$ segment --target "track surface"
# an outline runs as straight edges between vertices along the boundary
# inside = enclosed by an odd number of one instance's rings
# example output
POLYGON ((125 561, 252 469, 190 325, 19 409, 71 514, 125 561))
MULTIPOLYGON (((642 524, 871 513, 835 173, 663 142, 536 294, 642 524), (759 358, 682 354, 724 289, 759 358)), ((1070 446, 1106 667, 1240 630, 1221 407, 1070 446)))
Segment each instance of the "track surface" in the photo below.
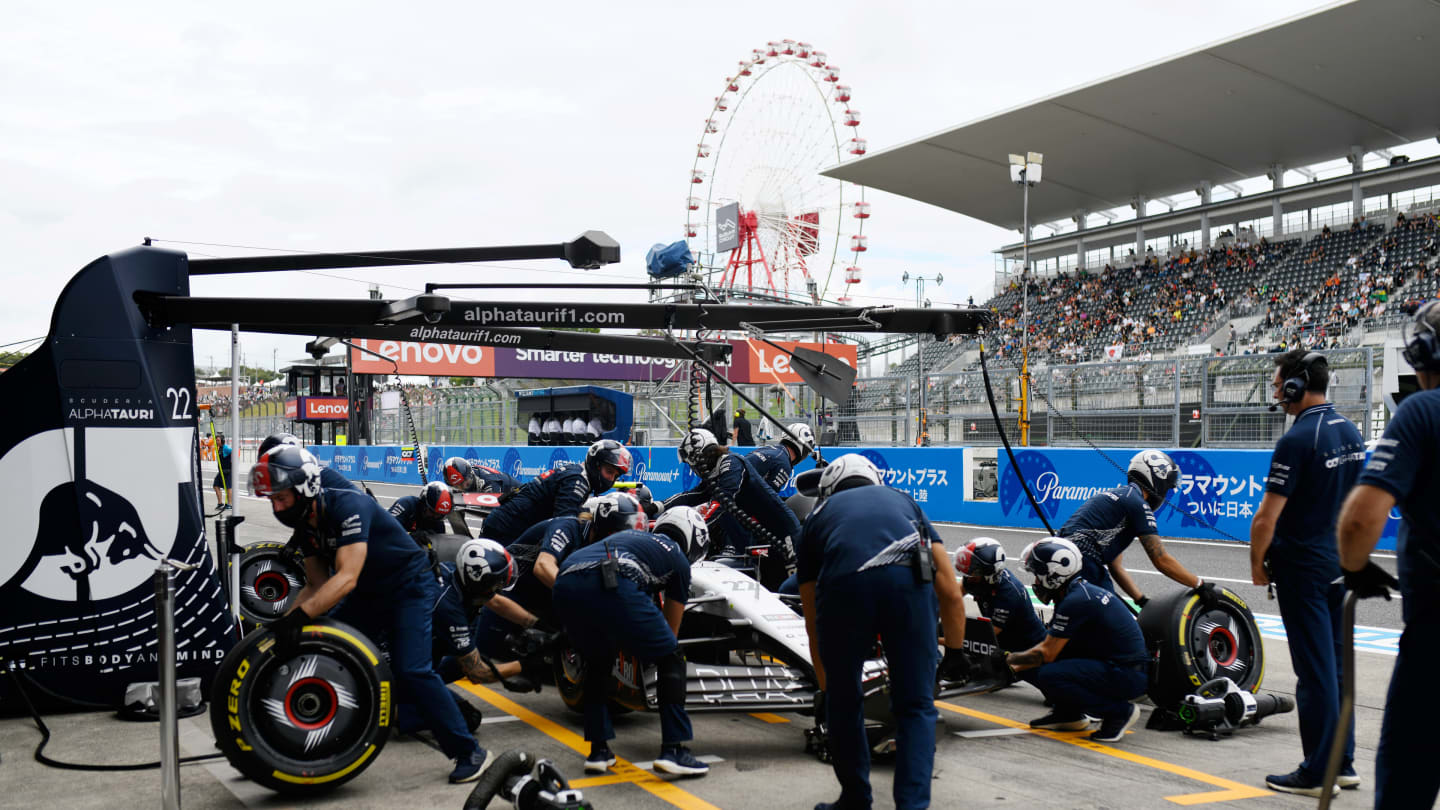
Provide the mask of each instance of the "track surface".
MULTIPOLYGON (((1078 733, 1031 732, 1024 723, 1045 712, 1037 691, 1025 685, 940 706, 933 807, 1092 808, 1170 807, 1223 802, 1252 807, 1307 807, 1312 800, 1272 793, 1262 787, 1265 774, 1291 770, 1301 757, 1295 714, 1280 716, 1219 743, 1137 728, 1121 744, 1095 744, 1078 733)), ((581 785, 597 808, 807 808, 838 795, 831 770, 804 754, 802 733, 810 720, 798 715, 696 714, 694 752, 714 758, 710 775, 698 780, 663 779, 641 767, 658 753, 659 725, 655 716, 634 714, 617 718, 615 749, 623 765, 601 780, 583 780, 578 717, 565 708, 552 688, 539 695, 512 695, 482 686, 454 685, 486 713, 480 742, 496 751, 519 747, 550 758, 581 785)), ((0 718, 0 753, 6 789, 0 792, 0 807, 101 807, 158 805, 159 772, 103 774, 49 770, 30 759, 39 736, 29 718, 0 718)), ((450 764, 424 740, 394 737, 374 767, 334 793, 306 804, 351 808, 409 806, 460 807, 469 789, 444 783, 450 764)), ((153 758, 159 746, 156 726, 118 722, 105 713, 76 713, 48 718, 55 736, 48 754, 59 759, 88 762, 127 762, 153 758)), ((1346 792, 1336 806, 1370 806, 1374 751, 1392 655, 1362 651, 1358 656, 1357 767, 1365 783, 1359 793, 1346 792)), ((1247 549, 1226 544, 1171 541, 1168 549, 1191 570, 1240 594, 1260 616, 1277 612, 1262 590, 1249 585, 1247 549)), ((183 800, 188 807, 293 806, 245 780, 222 760, 182 768, 183 800)), ((283 541, 287 532, 269 515, 268 503, 241 496, 238 510, 249 519, 240 527, 240 542, 283 541)), ((1263 690, 1294 695, 1294 681, 1283 639, 1266 637, 1267 669, 1263 690)), ((1038 532, 965 526, 941 526, 949 546, 982 533, 1000 540, 1013 558, 1038 532)), ((181 720, 182 754, 213 753, 206 717, 181 720)), ((1381 631, 1399 626, 1398 603, 1364 605, 1362 623, 1381 631)), ((1153 572, 1137 548, 1128 559, 1141 585, 1158 594, 1177 586, 1153 572)), ((877 807, 889 807, 890 767, 879 763, 872 774, 877 807)), ((375 486, 382 504, 413 489, 375 486)))

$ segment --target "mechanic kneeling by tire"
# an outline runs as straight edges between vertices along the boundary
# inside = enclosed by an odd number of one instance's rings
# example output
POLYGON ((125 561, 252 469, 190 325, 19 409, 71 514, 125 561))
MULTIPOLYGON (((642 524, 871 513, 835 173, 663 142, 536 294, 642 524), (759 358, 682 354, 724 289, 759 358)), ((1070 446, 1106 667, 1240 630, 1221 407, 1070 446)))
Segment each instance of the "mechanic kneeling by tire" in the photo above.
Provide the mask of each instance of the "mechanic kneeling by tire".
POLYGON ((584 659, 584 738, 592 744, 585 765, 586 772, 603 773, 617 761, 607 743, 614 735, 608 711, 608 690, 617 648, 658 666, 657 696, 662 727, 662 751, 654 763, 656 771, 702 777, 709 769, 682 744, 694 736, 685 705, 687 686, 686 664, 677 637, 689 593, 691 562, 703 558, 708 546, 708 529, 703 518, 691 507, 677 507, 664 512, 651 532, 624 530, 569 555, 561 566, 553 591, 553 604, 571 642, 584 659), (654 598, 664 593, 663 613, 654 598))
POLYGON ((306 528, 303 544, 307 581, 293 609, 268 627, 282 648, 295 646, 304 625, 312 618, 334 610, 333 617, 352 625, 375 639, 388 634, 397 698, 415 707, 427 728, 432 729, 445 754, 458 762, 448 778, 454 783, 473 781, 483 771, 489 756, 472 735, 450 693, 432 665, 432 608, 439 594, 437 580, 427 558, 396 519, 365 494, 352 489, 326 490, 321 483, 321 468, 314 456, 298 446, 274 447, 251 467, 249 483, 253 494, 270 499, 276 519, 290 528, 306 528))
POLYGON ((1118 742, 1141 715, 1140 707, 1131 702, 1147 692, 1149 657, 1140 627, 1116 594, 1091 584, 1079 576, 1083 564, 1080 549, 1068 539, 1050 537, 1030 544, 1022 553, 1023 566, 1035 576, 1034 591, 1041 601, 1055 606, 1045 639, 1029 650, 1007 654, 1006 659, 1015 673, 1038 667, 1031 681, 1053 705, 1053 712, 1030 723, 1032 729, 1079 730, 1086 728, 1093 716, 1101 721, 1100 729, 1088 737, 1097 742, 1118 742))
POLYGON ((897 758, 892 796, 898 809, 929 807, 938 715, 934 702, 937 667, 936 623, 942 616, 947 649, 939 674, 944 680, 963 681, 968 677, 968 661, 962 652, 965 622, 963 596, 947 553, 920 507, 905 493, 880 485, 881 476, 872 463, 859 454, 846 454, 825 468, 818 486, 820 502, 808 518, 801 536, 797 575, 811 653, 824 701, 832 766, 842 789, 837 802, 817 804, 817 809, 871 807, 870 758, 863 713, 862 669, 879 635, 889 663, 890 698, 897 729, 897 758))
MULTIPOLYGON (((1016 575, 1005 567, 1006 555, 1001 543, 989 537, 976 537, 960 549, 955 560, 956 571, 962 578, 963 590, 974 598, 982 616, 989 619, 999 647, 1006 652, 1020 652, 1041 643, 1045 635, 1045 628, 1032 605, 1026 588, 1016 575)), ((1029 680, 1029 672, 1021 677, 1029 680)))

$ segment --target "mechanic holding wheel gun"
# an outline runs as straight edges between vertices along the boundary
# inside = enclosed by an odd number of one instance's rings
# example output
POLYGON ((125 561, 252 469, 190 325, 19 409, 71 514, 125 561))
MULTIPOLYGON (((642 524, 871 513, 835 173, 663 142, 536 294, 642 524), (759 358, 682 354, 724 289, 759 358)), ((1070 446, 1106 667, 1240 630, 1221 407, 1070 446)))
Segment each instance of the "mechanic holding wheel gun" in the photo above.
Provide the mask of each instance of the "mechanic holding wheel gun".
MULTIPOLYGON (((1340 573, 1335 524, 1342 502, 1359 475, 1365 458, 1364 442, 1356 426, 1325 400, 1330 376, 1325 356, 1298 348, 1278 357, 1272 382, 1274 406, 1295 419, 1274 449, 1263 498, 1251 523, 1250 560, 1254 585, 1274 584, 1297 683, 1296 691, 1303 759, 1292 773, 1266 776, 1266 787, 1283 792, 1319 797, 1340 712, 1343 586, 1339 582, 1340 573)), ((1357 789, 1360 781, 1352 765, 1354 743, 1352 722, 1337 785, 1357 789)))
POLYGON ((315 457, 302 448, 283 444, 270 450, 252 466, 249 478, 252 494, 270 499, 276 520, 293 529, 307 528, 302 544, 307 580, 290 612, 270 624, 277 656, 286 656, 298 646, 305 623, 333 609, 333 618, 351 624, 372 638, 389 637, 392 670, 399 700, 415 707, 425 726, 433 731, 445 754, 458 763, 448 777, 452 784, 476 780, 488 762, 488 752, 479 746, 446 686, 432 665, 432 609, 439 595, 439 585, 427 557, 396 519, 365 494, 352 489, 325 489, 321 483, 321 467, 315 457))
POLYGON ((1376 761, 1375 809, 1433 807, 1440 789, 1440 769, 1435 768, 1440 748, 1427 707, 1434 692, 1434 674, 1440 666, 1440 503, 1436 461, 1440 454, 1440 304, 1431 301, 1415 313, 1403 356, 1415 371, 1421 391, 1408 395, 1396 410, 1341 511, 1337 528, 1340 559, 1346 587, 1361 597, 1389 596, 1389 588, 1399 587, 1405 624, 1387 696, 1376 761), (1382 534, 1392 509, 1398 505, 1402 516, 1397 542, 1399 581, 1368 558, 1382 534))
POLYGON ((872 463, 858 454, 843 454, 823 470, 818 487, 819 502, 805 524, 799 549, 798 582, 814 666, 822 692, 817 694, 816 711, 826 722, 833 769, 842 789, 838 801, 816 805, 816 810, 869 808, 873 802, 869 779, 870 753, 864 729, 862 666, 873 654, 876 636, 881 638, 889 664, 890 699, 897 726, 897 752, 893 796, 898 809, 929 807, 937 718, 934 702, 936 680, 963 681, 968 678, 968 661, 963 651, 965 619, 963 595, 949 557, 923 511, 907 494, 881 485, 881 476, 872 463), (942 619, 947 650, 937 672, 936 619, 942 619))

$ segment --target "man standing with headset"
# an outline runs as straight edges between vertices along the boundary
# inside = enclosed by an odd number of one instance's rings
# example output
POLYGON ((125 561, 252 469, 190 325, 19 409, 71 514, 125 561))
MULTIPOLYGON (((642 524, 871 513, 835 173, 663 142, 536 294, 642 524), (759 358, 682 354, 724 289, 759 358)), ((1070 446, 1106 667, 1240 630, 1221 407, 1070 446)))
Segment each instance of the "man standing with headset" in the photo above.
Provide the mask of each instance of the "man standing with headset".
MULTIPOLYGON (((1327 360, 1321 355, 1298 348, 1277 358, 1273 383, 1275 404, 1270 407, 1295 417, 1292 426, 1278 442, 1272 457, 1265 493, 1252 522, 1250 551, 1253 583, 1262 586, 1274 582, 1297 682, 1296 697, 1304 759, 1293 772, 1266 777, 1267 788, 1309 796, 1321 795, 1327 759, 1340 717, 1341 606, 1343 598, 1335 526, 1343 500, 1359 475, 1365 459, 1364 441, 1354 424, 1336 411, 1325 395, 1330 377, 1327 360)), ((1358 788, 1360 780, 1353 767, 1353 723, 1337 784, 1343 788, 1358 788)))

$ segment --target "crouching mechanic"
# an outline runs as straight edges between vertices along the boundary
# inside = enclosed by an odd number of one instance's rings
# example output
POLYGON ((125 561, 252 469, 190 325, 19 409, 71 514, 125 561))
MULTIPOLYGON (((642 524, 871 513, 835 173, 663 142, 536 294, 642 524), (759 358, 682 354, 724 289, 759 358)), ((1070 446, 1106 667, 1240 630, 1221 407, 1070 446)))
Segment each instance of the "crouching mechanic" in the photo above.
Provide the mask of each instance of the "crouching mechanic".
MULTIPOLYGON (((490 493, 499 495, 502 504, 521 487, 521 482, 501 471, 471 462, 461 457, 446 458, 441 470, 441 479, 445 484, 461 493, 490 493)), ((468 537, 472 535, 462 512, 457 511, 450 514, 448 520, 455 533, 468 537)))
POLYGON ((897 756, 893 793, 897 808, 929 807, 937 716, 934 700, 936 680, 963 681, 968 677, 968 661, 962 651, 965 625, 964 601, 950 558, 922 510, 906 493, 883 486, 876 467, 859 454, 846 454, 824 468, 818 486, 820 501, 806 521, 800 544, 799 587, 814 666, 824 697, 816 706, 824 711, 833 768, 842 788, 839 800, 816 808, 869 808, 873 800, 869 782, 870 754, 864 729, 862 671, 879 635, 888 656, 891 706, 897 728, 897 756), (936 618, 942 622, 948 651, 937 672, 936 618))
POLYGON ((1035 669, 1032 681, 1053 705, 1053 712, 1029 723, 1032 728, 1059 730, 1082 730, 1096 717, 1102 725, 1088 737, 1096 742, 1118 742, 1140 717, 1142 711, 1132 701, 1147 692, 1149 657, 1138 623, 1116 594, 1087 582, 1081 577, 1082 559, 1080 550, 1070 540, 1052 537, 1031 543, 1022 553, 1023 567, 1035 576, 1034 591, 1043 602, 1055 604, 1045 639, 1028 650, 1007 654, 1006 659, 1014 673, 1035 669))
POLYGON ((789 483, 793 475, 793 468, 805 458, 814 454, 815 444, 813 433, 807 424, 796 423, 786 427, 790 435, 784 435, 776 444, 761 446, 746 455, 745 459, 752 465, 762 479, 778 493, 789 483))
MULTIPOLYGON (((1005 567, 1006 555, 1001 543, 989 537, 977 537, 968 542, 956 553, 955 568, 962 580, 963 590, 974 598, 982 616, 989 620, 1000 649, 1006 652, 1016 652, 1029 649, 1041 643, 1045 636, 1045 628, 1031 603, 1028 591, 1016 575, 1005 567)), ((1027 671, 1021 677, 1028 681, 1032 673, 1027 671)))
POLYGON ((632 463, 630 452, 617 440, 603 439, 589 446, 583 464, 561 463, 523 486, 484 519, 481 530, 484 536, 507 546, 536 523, 555 517, 572 517, 579 513, 584 502, 592 496, 608 491, 617 479, 630 471, 632 463))
POLYGON ((388 511, 396 518, 408 533, 424 532, 438 534, 444 534, 446 530, 445 519, 453 512, 453 497, 449 488, 443 483, 437 481, 426 484, 418 495, 408 495, 395 500, 388 511))
POLYGON ((617 648, 656 665, 658 672, 657 694, 662 730, 662 748, 653 768, 664 773, 698 776, 708 773, 708 766, 694 757, 683 744, 694 736, 685 706, 687 686, 686 664, 677 637, 689 593, 691 562, 703 559, 709 541, 705 520, 691 507, 675 507, 660 515, 653 533, 627 529, 571 554, 561 566, 554 588, 554 605, 570 641, 583 658, 585 667, 583 685, 584 737, 592 746, 584 766, 587 772, 603 773, 617 761, 607 742, 614 737, 607 706, 609 686, 617 648), (656 594, 664 596, 663 607, 656 607, 656 594))
POLYGON ((295 648, 307 622, 327 612, 373 638, 388 636, 397 698, 415 706, 424 726, 433 730, 445 754, 458 762, 448 778, 453 783, 474 781, 488 762, 488 753, 478 745, 444 683, 431 665, 432 613, 440 589, 427 557, 392 516, 367 495, 352 489, 326 490, 321 483, 321 468, 315 457, 300 447, 278 445, 251 467, 249 480, 253 494, 270 499, 276 519, 294 529, 307 528, 302 543, 307 580, 290 612, 270 624, 279 656, 295 648))
POLYGON ((1070 540, 1084 555, 1081 576, 1089 583, 1116 593, 1116 584, 1142 608, 1149 600, 1123 566, 1123 553, 1136 538, 1156 569, 1177 583, 1197 589, 1203 604, 1212 609, 1220 600, 1214 585, 1191 573, 1165 550, 1158 533, 1153 510, 1160 508, 1168 494, 1179 484, 1180 469, 1167 454, 1157 450, 1144 450, 1132 457, 1127 470, 1127 484, 1103 491, 1084 502, 1060 529, 1058 536, 1070 540))

